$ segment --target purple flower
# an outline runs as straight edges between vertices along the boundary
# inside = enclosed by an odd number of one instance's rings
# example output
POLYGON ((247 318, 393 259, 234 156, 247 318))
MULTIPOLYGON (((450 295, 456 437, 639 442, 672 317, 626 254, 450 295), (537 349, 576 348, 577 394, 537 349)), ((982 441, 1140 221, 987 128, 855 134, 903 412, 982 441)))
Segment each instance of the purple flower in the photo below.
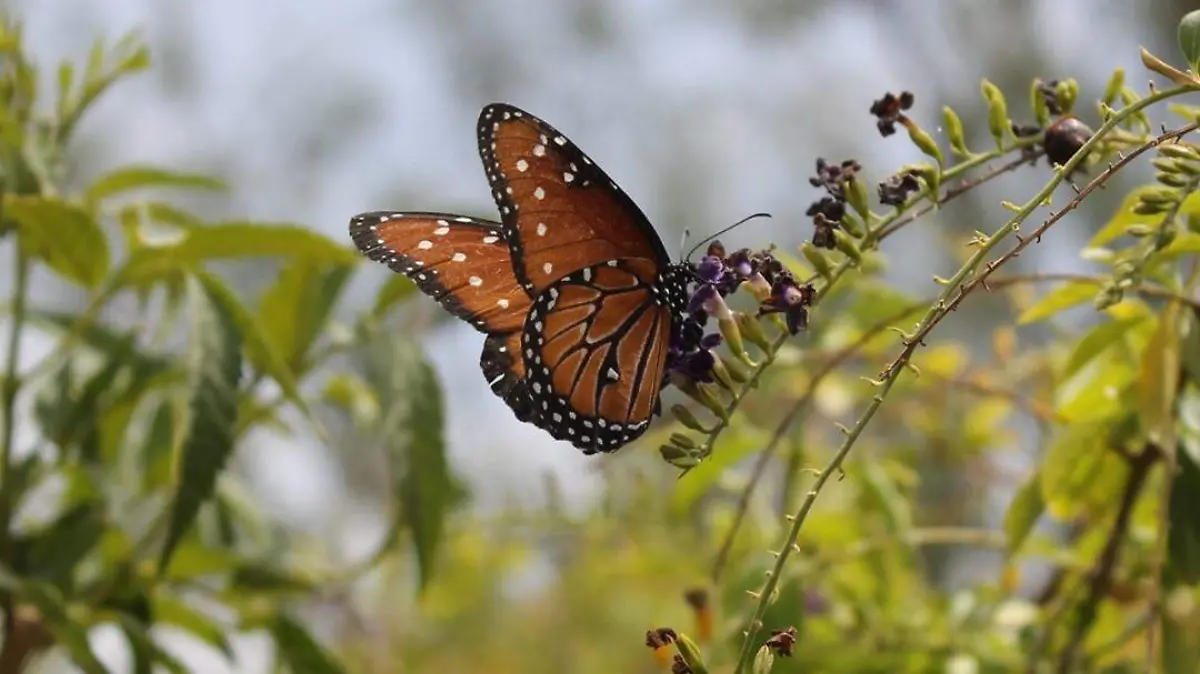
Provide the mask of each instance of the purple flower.
POLYGON ((687 318, 677 324, 672 333, 668 357, 668 378, 678 385, 696 382, 713 382, 712 369, 715 364, 715 355, 710 351, 720 345, 721 339, 719 334, 705 335, 702 325, 693 318, 687 318))
POLYGON ((715 256, 710 255, 703 257, 697 266, 697 274, 704 283, 711 284, 715 284, 719 283, 726 272, 724 261, 720 258, 715 256))
POLYGON ((762 303, 759 311, 760 315, 775 313, 784 313, 788 330, 793 335, 806 328, 808 321, 807 307, 811 306, 816 291, 811 284, 800 285, 789 275, 780 275, 772 286, 771 296, 762 303))

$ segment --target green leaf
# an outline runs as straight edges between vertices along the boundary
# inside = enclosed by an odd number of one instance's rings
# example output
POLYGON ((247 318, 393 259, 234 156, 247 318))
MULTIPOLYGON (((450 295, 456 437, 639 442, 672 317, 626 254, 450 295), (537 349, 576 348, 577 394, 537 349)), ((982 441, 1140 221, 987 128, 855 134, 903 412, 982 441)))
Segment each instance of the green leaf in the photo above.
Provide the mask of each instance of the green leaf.
POLYGON ((331 652, 318 643, 309 630, 297 620, 280 611, 271 623, 270 631, 277 647, 277 657, 294 674, 341 674, 346 670, 331 652))
POLYGON ((396 274, 389 277, 379 290, 371 313, 377 318, 383 317, 392 307, 408 298, 417 290, 415 283, 405 276, 400 274, 396 274))
POLYGON ((18 595, 20 600, 37 607, 46 626, 53 636, 55 643, 63 648, 77 666, 87 674, 109 674, 109 670, 103 665, 92 650, 88 637, 88 627, 72 619, 65 600, 57 589, 45 583, 29 580, 22 583, 18 595))
POLYGON ((209 576, 230 574, 241 564, 241 560, 233 550, 205 546, 190 538, 178 545, 166 571, 165 578, 172 582, 189 582, 209 576))
POLYGON ((218 277, 203 271, 197 271, 194 276, 200 280, 209 296, 222 307, 224 311, 233 321, 246 348, 248 358, 256 370, 269 376, 278 383, 286 398, 297 406, 305 415, 309 416, 307 405, 300 393, 295 374, 283 356, 271 343, 267 328, 260 319, 261 314, 252 313, 235 293, 218 277))
POLYGON ((302 257, 331 264, 356 265, 359 260, 358 254, 322 235, 305 228, 294 225, 239 222, 227 222, 189 229, 181 242, 158 246, 148 245, 132 253, 120 274, 122 283, 137 285, 156 281, 184 269, 193 268, 206 261, 264 257, 302 257))
POLYGON ((226 630, 213 619, 188 606, 184 601, 168 595, 164 592, 156 592, 152 602, 152 613, 157 624, 169 624, 189 633, 217 650, 230 660, 234 657, 232 646, 226 635, 226 630))
POLYGON ((190 674, 190 670, 174 656, 158 645, 148 633, 146 625, 126 613, 118 613, 118 621, 129 642, 135 663, 134 671, 152 672, 152 665, 157 664, 176 674, 190 674))
MULTIPOLYGON (((1140 202, 1142 194, 1159 191, 1161 187, 1157 185, 1145 185, 1133 189, 1126 196, 1112 217, 1093 237, 1087 247, 1097 248, 1123 236, 1131 225, 1142 224, 1157 227, 1162 219, 1162 214, 1139 214, 1134 210, 1140 202)), ((1181 217, 1200 211, 1200 193, 1193 193, 1185 199, 1180 209, 1181 217)))
POLYGON ((410 534, 417 557, 420 585, 423 589, 433 575, 445 517, 462 490, 448 466, 443 437, 443 407, 442 392, 433 370, 412 343, 392 338, 377 339, 370 354, 372 364, 366 376, 379 393, 384 408, 384 419, 380 431, 396 468, 395 493, 405 527, 410 534))
POLYGON ((169 359, 137 349, 130 349, 130 338, 133 333, 119 332, 101 323, 89 320, 83 315, 29 308, 25 317, 30 323, 47 328, 51 328, 63 334, 78 330, 80 341, 106 358, 120 356, 128 359, 134 368, 139 370, 162 371, 170 367, 171 363, 169 359))
POLYGON ((912 515, 910 503, 878 460, 867 460, 859 463, 853 474, 859 479, 865 506, 883 515, 887 531, 892 534, 905 535, 912 527, 912 515))
POLYGON ((1178 27, 1178 43, 1182 53, 1189 64, 1193 74, 1200 75, 1200 10, 1193 10, 1184 16, 1181 20, 1178 27))
POLYGON ((94 181, 87 189, 85 197, 89 203, 95 203, 134 190, 152 188, 180 188, 217 191, 223 191, 228 188, 221 180, 203 175, 178 172, 151 166, 127 166, 111 172, 94 181))
POLYGON ((169 524, 159 563, 160 572, 165 571, 177 546, 194 522, 202 504, 213 494, 218 478, 235 447, 234 435, 237 411, 237 392, 242 366, 240 332, 224 301, 213 295, 205 284, 194 280, 188 285, 192 296, 193 333, 190 345, 192 383, 190 427, 182 451, 176 489, 170 509, 169 524))
POLYGON ((243 596, 272 594, 283 595, 312 593, 318 584, 312 579, 292 570, 268 563, 251 563, 240 564, 231 576, 229 590, 236 596, 243 596))
POLYGON ((96 220, 86 211, 79 207, 57 199, 6 194, 4 198, 4 216, 18 223, 21 243, 27 252, 43 261, 59 275, 86 288, 93 289, 103 280, 109 269, 110 257, 107 239, 96 220))
POLYGON ((1064 379, 1072 377, 1108 349, 1122 340, 1131 329, 1146 324, 1149 319, 1148 314, 1136 317, 1120 319, 1102 323, 1090 328, 1083 338, 1078 341, 1068 360, 1062 375, 1064 379))
POLYGON ((1168 302, 1160 315, 1157 328, 1141 357, 1141 371, 1137 381, 1138 409, 1141 416, 1142 427, 1150 441, 1161 446, 1174 447, 1174 406, 1180 373, 1182 343, 1179 335, 1180 319, 1180 302, 1172 300, 1168 302))
POLYGON ((33 540, 29 556, 29 575, 60 587, 65 587, 71 578, 76 567, 98 544, 105 531, 104 503, 97 501, 88 501, 77 505, 63 514, 33 540))
POLYGON ((1097 517, 1113 507, 1124 484, 1128 466, 1109 444, 1110 423, 1073 424, 1055 439, 1042 463, 1040 485, 1047 511, 1057 519, 1065 521, 1084 511, 1097 517))
POLYGON ((365 427, 379 420, 381 412, 378 398, 373 390, 360 378, 350 373, 338 373, 330 376, 323 391, 323 398, 327 404, 340 408, 353 420, 358 427, 365 427))
POLYGON ((1097 292, 1098 284, 1090 282, 1071 281, 1055 288, 1040 298, 1036 303, 1025 310, 1018 319, 1018 323, 1026 324, 1044 320, 1070 308, 1091 301, 1097 292))
POLYGON ((177 413, 177 403, 172 399, 165 399, 159 403, 152 417, 143 439, 137 462, 142 480, 141 484, 144 491, 151 492, 170 483, 172 465, 176 443, 177 413))
POLYGON ((262 319, 266 340, 293 371, 299 374, 305 373, 310 365, 305 358, 323 329, 352 269, 344 265, 331 265, 304 258, 298 258, 283 268, 274 283, 265 290, 258 304, 258 316, 262 319))
POLYGON ((1007 540, 1009 554, 1015 553, 1020 547, 1034 527, 1045 509, 1045 504, 1042 497, 1041 479, 1040 472, 1034 472, 1017 491, 1005 515, 1003 527, 1007 540))
POLYGON ((1200 582, 1200 466, 1192 455, 1181 446, 1177 454, 1177 471, 1172 480, 1169 503, 1168 556, 1172 573, 1176 579, 1185 584, 1194 585, 1200 582))

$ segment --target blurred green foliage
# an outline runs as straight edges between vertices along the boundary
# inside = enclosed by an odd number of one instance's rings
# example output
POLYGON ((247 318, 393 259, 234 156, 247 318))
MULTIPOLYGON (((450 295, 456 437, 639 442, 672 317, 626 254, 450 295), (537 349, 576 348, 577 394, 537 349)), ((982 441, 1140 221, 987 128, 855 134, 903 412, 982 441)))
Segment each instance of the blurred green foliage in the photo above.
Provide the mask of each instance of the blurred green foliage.
MULTIPOLYGON (((566 508, 559 484, 547 483, 547 504, 478 511, 448 461, 443 431, 446 403, 435 373, 409 334, 390 328, 415 293, 402 276, 389 277, 370 308, 348 325, 331 319, 360 260, 347 245, 290 223, 206 222, 161 196, 182 190, 223 191, 220 181, 149 166, 117 167, 75 195, 61 191, 70 135, 90 105, 122 78, 149 67, 149 55, 135 38, 97 46, 82 72, 62 64, 54 93, 38 91, 38 70, 25 58, 19 26, 6 22, 0 32, 0 273, 11 278, 0 388, 0 607, 5 615, 0 674, 19 671, 53 648, 84 672, 107 672, 88 635, 100 625, 117 627, 128 639, 134 672, 190 670, 160 643, 158 628, 172 626, 230 658, 235 634, 264 633, 275 644, 277 666, 295 672, 634 672, 682 671, 827 672, 1193 671, 1200 654, 1200 194, 1200 150, 1186 137, 1200 125, 1200 107, 1164 104, 1185 126, 1157 141, 1145 109, 1200 87, 1193 74, 1145 59, 1178 87, 1140 95, 1117 74, 1094 106, 1104 125, 1068 151, 1045 189, 1002 226, 964 242, 963 266, 930 297, 907 297, 886 280, 886 239, 932 207, 1053 152, 1048 135, 1088 98, 1073 80, 1033 84, 1029 115, 1039 121, 1036 135, 1013 124, 1014 105, 990 82, 981 87, 987 115, 978 121, 945 108, 947 153, 912 120, 893 120, 933 163, 904 167, 890 184, 911 187, 880 212, 870 210, 861 181, 831 246, 777 254, 796 274, 818 283, 820 300, 804 340, 747 336, 756 350, 745 371, 701 396, 718 414, 672 393, 679 423, 662 423, 638 445, 691 451, 684 475, 636 447, 597 461, 613 489, 582 514, 566 508), (389 533, 363 562, 342 569, 264 516, 229 463, 257 429, 287 429, 380 455, 390 487, 389 533), (1154 183, 1136 188, 1081 252, 1102 274, 995 274, 1011 256, 984 259, 1002 243, 1032 244, 1015 233, 1066 175, 1085 166, 1092 176, 1076 202, 1143 153, 1158 171, 1154 183), (926 338, 968 296, 1006 317, 986 343, 926 338), (219 261, 267 259, 277 271, 258 297, 248 297, 216 272, 219 261), (41 308, 29 292, 33 270, 45 268, 82 298, 79 312, 41 308), (55 346, 31 367, 22 367, 21 336, 52 336, 55 346), (997 146, 986 151, 966 147, 963 127, 987 126, 997 146), (116 303, 136 307, 131 321, 111 318, 116 303), (18 418, 18 400, 31 402, 31 418, 18 418)), ((1195 69, 1196 18, 1189 15, 1180 31, 1183 53, 1195 69)))

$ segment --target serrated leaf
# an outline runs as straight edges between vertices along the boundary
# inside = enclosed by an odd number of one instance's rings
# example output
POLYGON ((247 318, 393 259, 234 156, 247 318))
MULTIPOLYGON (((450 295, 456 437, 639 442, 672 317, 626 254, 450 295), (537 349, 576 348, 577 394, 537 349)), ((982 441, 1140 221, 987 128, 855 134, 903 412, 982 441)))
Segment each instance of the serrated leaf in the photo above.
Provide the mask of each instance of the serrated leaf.
POLYGON ((191 360, 191 412, 190 427, 182 449, 176 487, 171 506, 168 526, 159 564, 160 572, 165 571, 177 546, 194 522, 202 504, 213 494, 218 479, 235 447, 234 435, 237 418, 237 395, 242 365, 240 330, 222 299, 212 294, 203 282, 192 280, 189 284, 193 313, 193 332, 189 348, 191 360))
POLYGON ((1177 471, 1172 479, 1169 503, 1168 556, 1172 573, 1177 580, 1190 585, 1200 583, 1200 466, 1189 453, 1181 447, 1177 453, 1177 471))
POLYGON ((1128 468, 1124 461, 1110 446, 1108 441, 1109 423, 1082 423, 1070 426, 1054 440, 1042 463, 1040 477, 1042 497, 1049 513, 1057 519, 1065 521, 1085 511, 1095 516, 1113 507, 1124 484, 1128 468))
POLYGON ((159 188, 173 188, 218 191, 225 191, 227 187, 223 181, 206 175, 177 172, 157 167, 135 165, 117 169, 99 178, 88 187, 84 197, 90 203, 95 203, 133 190, 159 188))
POLYGON ((258 314, 262 320, 266 339, 292 371, 301 376, 310 367, 305 358, 323 329, 352 269, 344 265, 330 265, 300 257, 284 267, 274 282, 265 290, 258 303, 258 314))
POLYGON ((1181 352, 1181 341, 1179 331, 1180 302, 1172 300, 1168 302, 1160 315, 1156 331, 1142 354, 1140 374, 1137 381, 1138 407, 1143 429, 1150 441, 1162 446, 1174 446, 1174 403, 1180 374, 1181 352))
POLYGON ((1044 295, 1036 302, 1022 313, 1018 319, 1018 324, 1027 324, 1043 320, 1075 306, 1091 301, 1097 293, 1099 286, 1094 283, 1072 281, 1056 287, 1044 295))
POLYGON ((1015 553, 1020 547, 1034 527, 1045 509, 1045 504, 1042 497, 1041 477, 1039 471, 1030 476, 1017 491, 1010 504, 1004 518, 1003 529, 1006 536, 1009 554, 1015 553))
POLYGON ((270 630, 276 646, 277 658, 294 674, 341 674, 345 671, 343 666, 330 651, 317 642, 309 630, 297 620, 280 611, 271 623, 270 630))
POLYGON ((392 307, 413 295, 416 290, 416 285, 409 279, 399 273, 388 277, 378 292, 372 310, 372 315, 378 318, 384 316, 392 307))
POLYGON ((445 453, 442 391, 432 368, 410 342, 393 339, 379 339, 374 345, 368 378, 380 395, 384 412, 380 432, 396 468, 394 490, 404 526, 410 534, 417 558, 420 585, 423 589, 433 575, 446 515, 461 493, 461 488, 450 470, 445 453))
POLYGON ((86 288, 94 288, 103 280, 109 269, 110 257, 107 239, 96 220, 86 211, 79 207, 57 199, 6 194, 4 198, 4 215, 18 223, 21 244, 28 253, 41 260, 59 275, 86 288))
POLYGON ((231 661, 234 656, 232 646, 226 634, 226 630, 213 619, 187 605, 184 601, 168 595, 164 592, 157 592, 152 600, 152 611, 156 623, 170 625, 189 633, 201 641, 210 645, 231 661))
POLYGON ((109 670, 103 665, 92 650, 88 637, 88 626, 77 623, 70 617, 65 600, 59 591, 50 585, 38 581, 28 580, 21 584, 18 594, 19 600, 37 607, 45 625, 53 636, 55 643, 63 648, 75 664, 86 674, 109 674, 109 670))
MULTIPOLYGON (((1145 185, 1133 189, 1128 193, 1107 223, 1096 233, 1088 244, 1088 248, 1099 248, 1112 241, 1123 236, 1131 225, 1142 224, 1158 227, 1162 219, 1162 214, 1140 214, 1133 211, 1140 202, 1142 195, 1149 192, 1158 192, 1161 188, 1157 185, 1145 185)), ((1200 211, 1200 193, 1193 193, 1185 199, 1180 208, 1180 215, 1184 217, 1188 214, 1200 211)))

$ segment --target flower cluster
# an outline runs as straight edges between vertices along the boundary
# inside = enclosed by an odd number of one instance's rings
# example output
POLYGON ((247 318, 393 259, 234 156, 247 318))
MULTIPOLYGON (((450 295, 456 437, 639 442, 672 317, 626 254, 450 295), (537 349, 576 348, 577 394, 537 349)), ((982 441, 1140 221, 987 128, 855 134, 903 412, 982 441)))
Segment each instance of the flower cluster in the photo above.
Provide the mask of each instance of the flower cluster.
POLYGON ((813 219, 814 232, 812 238, 812 244, 818 248, 833 249, 836 245, 836 236, 833 231, 841 228, 841 224, 846 214, 846 204, 857 188, 858 173, 861 168, 857 161, 849 159, 837 164, 831 164, 819 157, 816 161, 816 176, 808 178, 811 186, 824 188, 828 195, 809 205, 805 214, 813 219))
POLYGON ((695 268, 697 281, 689 300, 686 317, 674 326, 668 357, 668 377, 681 388, 699 382, 713 382, 715 370, 722 367, 712 350, 727 340, 736 355, 744 354, 738 317, 724 300, 743 286, 759 301, 758 316, 782 312, 790 333, 795 334, 807 327, 808 309, 815 297, 811 284, 802 284, 768 251, 753 252, 746 248, 727 253, 720 242, 713 242, 695 268), (717 320, 720 332, 705 334, 705 327, 711 317, 717 320))
POLYGON ((921 189, 921 184, 919 180, 919 175, 916 171, 906 170, 891 176, 878 184, 878 193, 880 202, 886 205, 900 206, 904 204, 910 194, 921 189))

